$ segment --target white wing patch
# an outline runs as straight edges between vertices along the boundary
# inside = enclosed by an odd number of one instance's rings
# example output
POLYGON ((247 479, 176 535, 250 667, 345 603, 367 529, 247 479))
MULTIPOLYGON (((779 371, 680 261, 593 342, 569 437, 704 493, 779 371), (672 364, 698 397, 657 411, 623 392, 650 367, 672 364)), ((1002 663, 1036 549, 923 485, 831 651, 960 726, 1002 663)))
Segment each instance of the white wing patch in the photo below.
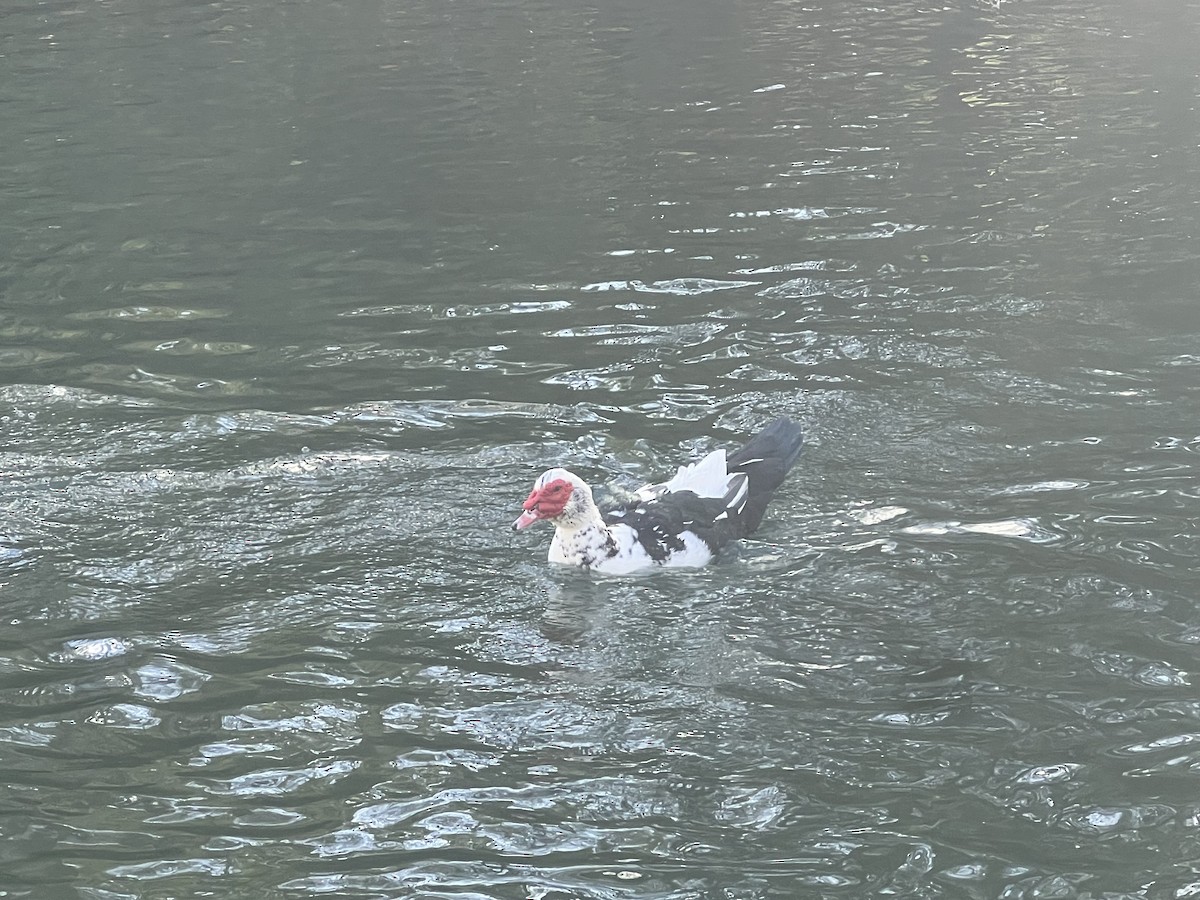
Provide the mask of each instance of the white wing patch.
POLYGON ((682 491, 690 491, 701 497, 710 498, 724 498, 730 490, 731 477, 727 469, 726 454, 724 449, 718 449, 697 462, 690 465, 681 466, 674 477, 664 483, 644 486, 635 493, 639 500, 647 501, 659 497, 666 493, 682 491))

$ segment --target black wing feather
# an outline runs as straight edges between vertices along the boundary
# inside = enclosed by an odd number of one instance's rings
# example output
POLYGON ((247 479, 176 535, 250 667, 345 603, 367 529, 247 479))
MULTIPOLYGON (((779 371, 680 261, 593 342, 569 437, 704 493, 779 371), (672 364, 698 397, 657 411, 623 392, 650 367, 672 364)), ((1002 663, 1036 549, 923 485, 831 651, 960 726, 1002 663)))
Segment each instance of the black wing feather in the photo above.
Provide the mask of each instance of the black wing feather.
POLYGON ((688 531, 700 538, 715 552, 724 543, 734 536, 732 526, 728 519, 717 519, 726 509, 724 499, 703 498, 690 491, 670 492, 650 501, 638 501, 628 506, 606 512, 603 516, 606 525, 625 524, 635 531, 638 541, 650 557, 657 562, 664 562, 671 554, 686 549, 681 533, 688 531))
POLYGON ((749 489, 746 502, 739 517, 740 527, 739 537, 753 532, 760 524, 768 504, 799 456, 803 446, 803 435, 801 427, 787 418, 777 418, 742 448, 728 455, 727 464, 729 472, 745 472, 749 479, 749 489))
POLYGON ((801 428, 789 419, 779 417, 743 447, 727 455, 727 472, 743 473, 748 481, 748 489, 739 506, 733 506, 741 488, 740 480, 735 480, 724 498, 703 498, 690 491, 677 491, 602 513, 606 525, 625 524, 634 529, 639 542, 651 559, 662 563, 673 553, 686 549, 681 534, 687 530, 700 538, 715 552, 728 541, 748 535, 757 528, 773 495, 799 456, 803 443, 801 428))

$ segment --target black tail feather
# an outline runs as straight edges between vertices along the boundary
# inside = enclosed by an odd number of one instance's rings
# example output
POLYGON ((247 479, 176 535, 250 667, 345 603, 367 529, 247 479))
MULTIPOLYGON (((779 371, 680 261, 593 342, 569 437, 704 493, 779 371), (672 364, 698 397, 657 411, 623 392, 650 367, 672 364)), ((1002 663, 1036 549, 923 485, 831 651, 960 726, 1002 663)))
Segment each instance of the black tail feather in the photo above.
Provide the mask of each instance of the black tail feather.
POLYGON ((768 504, 799 456, 803 445, 803 435, 800 426, 788 419, 780 417, 771 423, 742 448, 727 455, 728 472, 743 472, 750 478, 746 504, 738 518, 741 536, 750 534, 759 526, 768 504))

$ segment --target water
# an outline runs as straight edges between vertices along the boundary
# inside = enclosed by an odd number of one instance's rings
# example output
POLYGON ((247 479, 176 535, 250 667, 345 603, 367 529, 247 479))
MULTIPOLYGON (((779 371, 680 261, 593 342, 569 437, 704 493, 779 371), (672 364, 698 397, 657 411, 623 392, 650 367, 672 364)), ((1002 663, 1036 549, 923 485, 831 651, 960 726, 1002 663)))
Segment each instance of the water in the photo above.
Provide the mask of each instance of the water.
POLYGON ((1200 257, 1199 4, 1027 2, 892 5, 425 3, 100 3, 10 3, 0 15, 0 423, 0 765, 0 896, 46 898, 266 897, 741 900, 796 897, 1185 898, 1200 892, 1200 719, 1195 521, 1200 257), (538 471, 568 464, 606 492, 658 478, 710 448, 734 444, 778 414, 804 422, 810 445, 757 535, 705 570, 609 579, 549 568, 546 531, 506 529, 538 471))

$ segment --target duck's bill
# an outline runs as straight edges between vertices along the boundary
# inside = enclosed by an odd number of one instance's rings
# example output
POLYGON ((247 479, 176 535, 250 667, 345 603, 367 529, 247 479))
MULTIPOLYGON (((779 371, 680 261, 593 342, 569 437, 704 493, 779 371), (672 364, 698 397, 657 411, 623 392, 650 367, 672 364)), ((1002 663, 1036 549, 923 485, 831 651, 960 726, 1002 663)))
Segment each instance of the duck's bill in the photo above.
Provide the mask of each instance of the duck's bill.
POLYGON ((538 521, 538 517, 530 511, 525 511, 511 524, 514 531, 523 529, 538 521))

